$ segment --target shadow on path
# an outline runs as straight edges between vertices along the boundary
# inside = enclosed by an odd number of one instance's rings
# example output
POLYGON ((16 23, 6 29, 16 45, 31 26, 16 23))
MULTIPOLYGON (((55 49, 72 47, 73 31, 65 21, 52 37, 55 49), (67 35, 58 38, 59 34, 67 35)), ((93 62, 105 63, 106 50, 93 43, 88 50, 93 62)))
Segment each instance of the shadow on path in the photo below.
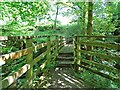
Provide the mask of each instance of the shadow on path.
POLYGON ((74 77, 74 72, 72 68, 65 67, 67 68, 64 67, 64 68, 55 67, 57 68, 51 70, 47 73, 47 77, 46 75, 45 81, 42 85, 43 88, 87 88, 87 87, 82 80, 78 79, 79 78, 74 77))

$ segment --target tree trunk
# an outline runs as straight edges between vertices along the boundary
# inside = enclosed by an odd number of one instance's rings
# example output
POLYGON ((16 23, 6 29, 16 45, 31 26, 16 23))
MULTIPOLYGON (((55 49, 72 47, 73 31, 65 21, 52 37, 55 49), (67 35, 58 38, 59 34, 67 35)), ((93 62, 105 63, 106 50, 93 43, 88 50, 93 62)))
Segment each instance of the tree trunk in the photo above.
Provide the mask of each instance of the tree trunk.
POLYGON ((53 28, 55 31, 56 27, 57 19, 58 11, 59 7, 58 9, 58 5, 57 4, 57 9, 55 19, 53 28))
MULTIPOLYGON (((88 9, 88 22, 87 31, 87 35, 92 35, 92 24, 93 12, 93 2, 89 2, 88 9)), ((88 0, 91 1, 93 0, 88 0)))
POLYGON ((83 9, 83 21, 82 34, 85 35, 86 35, 85 25, 85 21, 86 11, 86 4, 87 3, 83 2, 83 6, 84 4, 83 9))
MULTIPOLYGON (((88 7, 88 20, 87 31, 87 35, 92 35, 92 25, 93 11, 93 0, 89 0, 88 7)), ((92 46, 87 46, 87 50, 90 51, 92 50, 92 46)), ((92 56, 87 55, 87 59, 90 60, 92 60, 92 56)), ((91 39, 89 38, 88 38, 89 40, 91 39)))

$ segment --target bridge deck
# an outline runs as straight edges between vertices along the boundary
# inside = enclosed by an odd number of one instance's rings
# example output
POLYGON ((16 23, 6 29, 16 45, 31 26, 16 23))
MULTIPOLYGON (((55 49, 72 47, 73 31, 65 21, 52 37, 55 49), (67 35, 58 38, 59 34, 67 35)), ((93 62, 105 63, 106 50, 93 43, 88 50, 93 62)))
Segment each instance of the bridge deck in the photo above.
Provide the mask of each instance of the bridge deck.
MULTIPOLYGON (((75 73, 72 66, 72 63, 69 63, 69 67, 67 66, 63 67, 65 66, 60 67, 56 67, 52 69, 49 71, 48 72, 44 81, 46 81, 39 87, 48 88, 88 88, 88 85, 85 84, 84 81, 83 81, 80 79, 79 79, 74 75, 75 73)), ((66 55, 67 58, 68 58, 71 56, 67 54, 73 53, 73 51, 74 49, 72 44, 67 44, 69 45, 64 46, 60 51, 59 53, 63 55, 66 55)), ((64 60, 62 59, 58 60, 58 59, 56 60, 60 62, 64 60)), ((67 60, 66 59, 66 63, 64 62, 65 65, 69 61, 67 60)), ((66 56, 62 57, 64 58, 66 56)))
POLYGON ((66 68, 64 67, 60 68, 56 67, 55 69, 52 69, 48 72, 44 81, 46 81, 40 86, 43 88, 88 88, 88 87, 84 82, 83 80, 82 82, 82 80, 75 77, 74 74, 74 70, 71 68, 66 68))

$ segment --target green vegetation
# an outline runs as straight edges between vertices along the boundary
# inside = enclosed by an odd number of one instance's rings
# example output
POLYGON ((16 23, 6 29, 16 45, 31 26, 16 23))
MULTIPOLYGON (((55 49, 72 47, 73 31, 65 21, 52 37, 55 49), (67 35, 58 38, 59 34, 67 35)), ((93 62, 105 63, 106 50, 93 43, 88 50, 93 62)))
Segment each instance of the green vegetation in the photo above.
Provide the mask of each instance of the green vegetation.
MULTIPOLYGON (((37 38, 25 39, 27 38, 21 39, 11 38, 7 40, 1 40, 0 45, 3 48, 0 48, 1 53, 0 59, 0 63, 4 61, 2 55, 7 54, 10 58, 5 60, 5 64, 0 66, 0 71, 2 67, 1 75, 3 80, 8 76, 12 75, 16 72, 27 63, 28 64, 32 65, 32 66, 27 73, 27 81, 26 80, 26 71, 23 75, 20 80, 18 79, 17 83, 19 84, 18 87, 21 87, 25 83, 30 81, 29 79, 34 78, 33 81, 38 81, 41 76, 47 73, 48 68, 54 68, 56 65, 56 61, 58 52, 63 45, 63 43, 58 43, 60 38, 61 42, 63 39, 58 36, 64 36, 66 41, 70 39, 73 45, 69 47, 63 48, 62 47, 61 52, 65 53, 74 52, 75 59, 74 60, 76 71, 80 69, 76 66, 79 64, 83 64, 82 68, 79 72, 81 73, 74 72, 76 77, 84 80, 89 84, 94 87, 101 88, 105 87, 106 88, 120 88, 120 84, 111 80, 102 77, 84 68, 84 63, 87 68, 102 72, 102 69, 98 67, 101 63, 101 67, 105 65, 108 66, 112 66, 116 71, 118 70, 117 74, 110 72, 104 72, 108 75, 119 78, 120 70, 120 26, 120 2, 109 2, 105 0, 95 0, 95 2, 92 0, 87 0, 91 2, 85 2, 85 0, 82 2, 58 2, 46 0, 39 0, 36 2, 32 2, 29 0, 26 2, 9 2, 9 0, 5 0, 8 2, 0 2, 0 35, 3 36, 44 36, 46 37, 37 38), (86 59, 97 63, 99 65, 97 67, 93 67, 95 63, 90 62, 80 61, 80 59, 86 59), (16 51, 14 58, 11 53, 11 57, 8 54, 16 51), (89 36, 95 36, 97 37, 77 37, 80 36, 89 36), (102 35, 103 36, 114 36, 112 37, 98 37, 102 35), (21 50, 28 48, 26 52, 21 50), (26 54, 22 55, 23 51, 26 54), (74 37, 75 41, 72 41, 74 37), (26 53, 30 51, 32 53, 26 53), (32 76, 36 75, 37 76, 33 78, 34 77, 32 76), (31 49, 28 47, 33 47, 31 49), (15 60, 11 60, 11 58, 14 59, 15 60), (54 61, 49 61, 52 59, 54 61), (49 38, 49 34, 51 37, 49 38)), ((35 84, 39 82, 33 82, 31 82, 35 84)))

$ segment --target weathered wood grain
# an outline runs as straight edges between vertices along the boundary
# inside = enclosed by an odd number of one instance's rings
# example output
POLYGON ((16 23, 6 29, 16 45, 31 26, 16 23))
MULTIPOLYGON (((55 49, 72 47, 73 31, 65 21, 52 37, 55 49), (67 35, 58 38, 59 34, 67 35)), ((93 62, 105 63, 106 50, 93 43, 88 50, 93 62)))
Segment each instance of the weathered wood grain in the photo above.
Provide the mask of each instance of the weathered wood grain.
POLYGON ((31 49, 32 51, 32 47, 30 47, 28 48, 14 52, 8 54, 2 55, 0 57, 0 66, 5 64, 7 61, 8 60, 14 60, 19 58, 23 56, 28 54, 31 49))
POLYGON ((30 69, 30 66, 31 65, 27 64, 25 65, 12 75, 7 77, 6 78, 2 80, 2 88, 6 88, 14 82, 21 76, 30 69))

